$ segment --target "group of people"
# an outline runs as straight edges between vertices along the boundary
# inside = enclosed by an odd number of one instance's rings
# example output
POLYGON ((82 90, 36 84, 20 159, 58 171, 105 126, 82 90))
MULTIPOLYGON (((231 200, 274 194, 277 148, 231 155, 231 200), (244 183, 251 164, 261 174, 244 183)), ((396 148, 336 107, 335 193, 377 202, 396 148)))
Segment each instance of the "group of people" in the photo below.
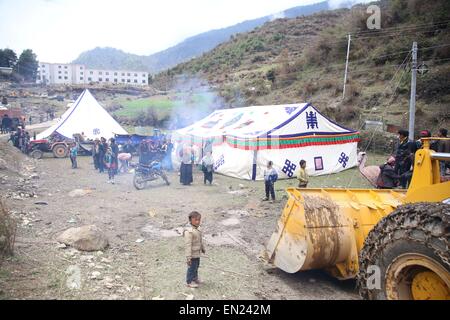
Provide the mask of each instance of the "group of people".
MULTIPOLYGON (((107 140, 103 136, 102 138, 94 140, 94 144, 92 148, 92 154, 94 166, 95 170, 97 170, 101 173, 108 172, 108 183, 115 184, 115 176, 117 175, 119 168, 119 148, 114 138, 107 140)), ((72 165, 72 169, 77 169, 77 158, 79 150, 79 145, 80 141, 78 137, 70 146, 70 158, 72 165)))
POLYGON ((10 136, 7 142, 11 141, 13 145, 24 153, 27 153, 28 149, 28 146, 31 140, 31 137, 29 132, 25 130, 20 127, 18 127, 16 131, 10 132, 10 136))
MULTIPOLYGON (((426 138, 430 138, 433 134, 428 130, 424 130, 420 132, 420 139, 416 141, 409 141, 409 132, 406 130, 399 130, 398 135, 399 139, 394 152, 388 159, 386 163, 380 166, 380 174, 377 180, 377 184, 378 188, 387 189, 398 187, 407 188, 410 182, 413 173, 414 159, 416 151, 423 147, 421 139, 426 138)), ((436 140, 430 142, 430 148, 437 152, 450 153, 450 140, 436 140)), ((450 163, 445 161, 440 161, 440 170, 441 176, 445 176, 450 171, 450 163)), ((448 130, 442 127, 438 132, 438 137, 443 138, 447 138, 448 130)))
POLYGON ((209 149, 205 149, 205 155, 200 158, 196 149, 195 145, 183 144, 179 149, 177 153, 180 161, 180 183, 184 185, 189 185, 193 183, 193 166, 201 166, 201 169, 204 175, 204 184, 212 185, 213 181, 214 163, 214 159, 212 153, 209 149))
MULTIPOLYGON (((173 149, 173 145, 170 139, 162 138, 164 139, 143 140, 139 145, 138 149, 139 159, 139 163, 142 164, 147 165, 154 161, 162 162, 162 167, 168 171, 172 171, 173 167, 171 155, 173 149)), ((131 140, 123 147, 125 148, 128 144, 132 148, 131 140)))

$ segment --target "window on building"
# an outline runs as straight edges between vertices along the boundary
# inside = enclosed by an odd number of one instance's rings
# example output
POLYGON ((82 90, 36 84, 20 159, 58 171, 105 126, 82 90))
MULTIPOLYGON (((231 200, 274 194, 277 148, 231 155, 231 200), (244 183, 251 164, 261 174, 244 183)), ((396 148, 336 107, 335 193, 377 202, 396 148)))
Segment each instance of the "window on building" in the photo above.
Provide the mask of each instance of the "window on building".
POLYGON ((146 80, 142 80, 142 83, 145 84, 146 82, 146 80))
POLYGON ((69 78, 66 76, 63 78, 66 80, 69 78))
POLYGON ((117 76, 118 75, 116 71, 114 74, 114 76, 117 76))
POLYGON ((92 78, 90 77, 88 77, 88 81, 92 81, 92 78))
POLYGON ((129 79, 127 79, 127 83, 130 83, 132 81, 129 79))
POLYGON ((102 81, 104 80, 101 78, 99 78, 100 83, 102 81))
POLYGON ((64 69, 67 69, 69 67, 65 66, 64 65, 64 69))
POLYGON ((84 67, 80 66, 80 70, 83 70, 83 68, 84 67))
POLYGON ((124 83, 125 81, 125 79, 120 79, 122 80, 120 81, 124 83))
POLYGON ((93 75, 95 73, 92 71, 90 71, 90 74, 93 75))
POLYGON ((139 75, 136 73, 133 75, 136 77, 139 75))
POLYGON ((131 76, 131 74, 129 73, 127 73, 127 76, 131 76))
POLYGON ((42 68, 45 68, 45 65, 42 65, 42 68))
POLYGON ((80 80, 83 80, 83 77, 80 77, 80 80))
POLYGON ((97 74, 102 75, 102 72, 101 71, 97 74))
POLYGON ((136 79, 135 78, 134 83, 138 83, 138 80, 136 79))
POLYGON ((122 73, 122 76, 125 76, 125 73, 122 73))
POLYGON ((80 75, 83 75, 85 73, 81 72, 80 71, 80 75))
POLYGON ((58 76, 58 79, 62 79, 62 77, 60 76, 58 76))
POLYGON ((114 79, 114 82, 117 83, 118 81, 118 79, 114 79))
POLYGON ((61 74, 62 72, 63 71, 58 71, 58 74, 61 74))
POLYGON ((109 75, 109 72, 106 72, 106 75, 109 75))
POLYGON ((142 74, 142 77, 146 77, 146 74, 142 74))
POLYGON ((60 66, 59 64, 58 68, 62 68, 61 64, 60 66))
POLYGON ((65 74, 68 74, 68 71, 65 71, 65 74))
POLYGON ((108 82, 109 82, 109 78, 106 78, 105 81, 108 82))

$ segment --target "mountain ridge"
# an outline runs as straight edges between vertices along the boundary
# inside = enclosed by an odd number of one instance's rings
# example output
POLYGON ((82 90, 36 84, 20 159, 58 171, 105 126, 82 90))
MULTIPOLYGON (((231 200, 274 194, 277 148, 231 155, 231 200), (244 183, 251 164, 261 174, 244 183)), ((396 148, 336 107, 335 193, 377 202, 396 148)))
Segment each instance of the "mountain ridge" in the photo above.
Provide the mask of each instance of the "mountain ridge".
MULTIPOLYGON (((269 15, 259 18, 247 20, 225 28, 215 29, 195 35, 184 40, 178 44, 161 51, 148 55, 139 55, 126 52, 122 50, 110 47, 97 47, 91 50, 83 52, 73 63, 84 64, 91 68, 104 69, 121 69, 134 70, 138 71, 143 70, 153 73, 157 73, 171 68, 181 63, 185 62, 202 55, 202 54, 211 50, 220 44, 228 40, 233 36, 237 34, 253 30, 276 18, 294 18, 303 15, 310 15, 321 11, 330 10, 331 6, 327 0, 309 5, 299 6, 287 9, 279 13, 269 15)), ((348 6, 345 2, 342 6, 348 6)))

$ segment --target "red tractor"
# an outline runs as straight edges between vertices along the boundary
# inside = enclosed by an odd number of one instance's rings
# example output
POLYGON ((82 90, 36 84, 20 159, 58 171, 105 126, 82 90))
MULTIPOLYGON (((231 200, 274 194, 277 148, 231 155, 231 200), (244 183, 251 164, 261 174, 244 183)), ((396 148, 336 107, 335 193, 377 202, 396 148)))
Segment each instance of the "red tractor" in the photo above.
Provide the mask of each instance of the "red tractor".
POLYGON ((28 148, 28 154, 33 158, 37 159, 41 159, 44 153, 53 153, 54 157, 59 158, 64 158, 68 156, 69 152, 69 146, 68 142, 60 141, 52 142, 46 139, 38 140, 30 141, 28 148))

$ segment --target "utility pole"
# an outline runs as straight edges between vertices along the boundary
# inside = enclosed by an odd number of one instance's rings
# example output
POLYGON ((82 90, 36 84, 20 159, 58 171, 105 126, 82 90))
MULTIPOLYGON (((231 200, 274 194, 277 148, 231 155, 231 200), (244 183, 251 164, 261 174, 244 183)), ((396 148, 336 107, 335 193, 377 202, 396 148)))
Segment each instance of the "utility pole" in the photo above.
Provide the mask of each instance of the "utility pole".
POLYGON ((415 116, 416 108, 416 89, 417 67, 417 57, 418 47, 417 42, 413 42, 412 53, 412 67, 411 71, 412 75, 411 84, 411 91, 409 117, 409 140, 414 141, 415 116))
POLYGON ((344 78, 343 93, 343 100, 345 97, 346 86, 347 80, 348 72, 349 56, 351 40, 351 36, 352 35, 348 34, 348 44, 346 60, 345 74, 344 78))

